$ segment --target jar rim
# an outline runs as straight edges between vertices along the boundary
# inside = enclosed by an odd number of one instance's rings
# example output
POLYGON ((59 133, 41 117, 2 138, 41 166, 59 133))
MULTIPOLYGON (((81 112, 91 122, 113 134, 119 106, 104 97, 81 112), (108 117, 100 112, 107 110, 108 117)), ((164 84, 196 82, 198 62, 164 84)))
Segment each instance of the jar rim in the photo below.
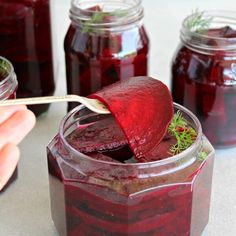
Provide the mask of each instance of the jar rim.
MULTIPOLYGON (((198 12, 194 12, 186 17, 182 22, 182 26, 180 32, 180 37, 183 42, 192 49, 203 51, 232 51, 236 52, 236 37, 229 37, 208 35, 204 34, 204 30, 201 32, 195 30, 193 31, 188 28, 188 23, 190 19, 200 13, 198 12), (211 45, 208 43, 212 40, 216 41, 216 45, 211 45)), ((236 11, 224 10, 223 11, 217 10, 209 10, 207 11, 200 12, 205 19, 209 19, 210 21, 209 29, 230 26, 235 26, 236 31, 236 11)))
POLYGON ((195 142, 188 148, 180 153, 161 160, 153 161, 149 162, 135 163, 124 163, 112 162, 94 159, 87 155, 77 150, 69 144, 64 136, 64 126, 70 117, 72 117, 75 113, 84 108, 86 108, 82 105, 78 106, 69 112, 62 120, 59 127, 59 134, 60 138, 67 149, 70 150, 77 155, 95 163, 101 163, 109 165, 119 166, 126 167, 151 167, 162 166, 167 165, 182 159, 195 150, 201 145, 203 132, 202 134, 202 128, 199 120, 198 119, 191 111, 177 103, 173 103, 175 108, 183 112, 183 113, 188 115, 192 120, 196 126, 197 132, 197 136, 195 142))
MULTIPOLYGON (((88 0, 90 1, 86 0, 72 0, 71 3, 71 7, 80 8, 77 6, 79 5, 81 6, 80 9, 83 9, 85 12, 92 12, 90 13, 96 12, 96 8, 95 10, 90 8, 82 8, 82 3, 83 4, 86 3, 86 4, 90 3, 91 5, 91 2, 93 6, 97 6, 93 4, 96 4, 96 1, 98 1, 97 5, 98 4, 100 3, 104 4, 105 1, 110 2, 114 2, 113 1, 117 3, 117 1, 111 0, 106 0, 101 2, 100 0, 88 0)), ((142 3, 142 0, 131 0, 134 1, 135 7, 140 7, 142 3)), ((134 6, 133 5, 129 7, 131 8, 126 9, 128 10, 132 10, 134 6)), ((125 3, 123 0, 121 3, 125 3)), ((106 11, 109 12, 111 11, 106 11)))
POLYGON ((129 4, 124 1, 120 1, 120 2, 112 0, 106 0, 101 2, 100 0, 84 1, 86 0, 72 0, 71 3, 70 14, 70 18, 73 24, 84 27, 84 24, 88 24, 91 29, 96 28, 96 30, 111 30, 121 26, 126 27, 136 22, 138 22, 142 19, 144 14, 142 4, 142 0, 133 0, 129 4), (106 5, 110 7, 111 3, 125 5, 129 7, 123 8, 116 8, 112 10, 106 10, 102 11, 94 10, 88 7, 83 7, 83 4, 87 5, 91 4, 91 6, 98 6, 102 5, 103 9, 106 5), (99 15, 101 12, 101 18, 105 14, 110 14, 109 17, 110 21, 104 22, 102 20, 94 21, 92 18, 95 13, 99 15))

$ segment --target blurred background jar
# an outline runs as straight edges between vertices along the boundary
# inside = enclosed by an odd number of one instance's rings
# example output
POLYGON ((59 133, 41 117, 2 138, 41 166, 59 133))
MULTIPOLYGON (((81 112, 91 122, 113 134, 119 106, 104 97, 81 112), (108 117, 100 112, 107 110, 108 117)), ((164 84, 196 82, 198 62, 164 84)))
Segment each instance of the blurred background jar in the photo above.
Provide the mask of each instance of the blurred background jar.
MULTIPOLYGON (((19 84, 17 92, 17 97, 30 97, 52 95, 55 89, 54 78, 53 59, 51 37, 50 1, 51 0, 14 0, 10 1, 6 0, 0 0, 0 55, 8 58, 12 63, 15 69, 18 79, 19 84)), ((44 112, 48 109, 48 105, 39 105, 28 107, 37 115, 38 115, 44 112)))
MULTIPOLYGON (((66 65, 67 87, 68 94, 76 94, 86 96, 102 88, 119 80, 125 79, 134 76, 138 76, 147 75, 148 71, 148 60, 149 40, 142 22, 144 14, 143 8, 141 4, 141 0, 107 0, 103 1, 95 0, 91 1, 81 0, 72 0, 71 5, 70 14, 71 24, 67 32, 64 43, 66 65)), ((78 104, 71 104, 69 106, 69 110, 78 104)))
POLYGON ((186 18, 183 22, 180 34, 181 42, 172 63, 172 93, 174 101, 187 107, 197 115, 202 124, 204 133, 215 147, 227 147, 236 145, 236 53, 236 12, 224 11, 210 11, 208 12, 196 12, 186 18))
POLYGON ((14 73, 14 69, 10 61, 3 57, 0 57, 0 100, 13 99, 16 97, 16 92, 18 84, 15 72, 14 73))
MULTIPOLYGON (((16 92, 18 85, 16 74, 15 74, 13 66, 10 61, 5 58, 0 56, 0 100, 13 99, 16 97, 16 92)), ((12 182, 16 180, 18 174, 17 167, 9 180, 6 186, 4 187, 3 191, 7 189, 7 188, 12 182)))

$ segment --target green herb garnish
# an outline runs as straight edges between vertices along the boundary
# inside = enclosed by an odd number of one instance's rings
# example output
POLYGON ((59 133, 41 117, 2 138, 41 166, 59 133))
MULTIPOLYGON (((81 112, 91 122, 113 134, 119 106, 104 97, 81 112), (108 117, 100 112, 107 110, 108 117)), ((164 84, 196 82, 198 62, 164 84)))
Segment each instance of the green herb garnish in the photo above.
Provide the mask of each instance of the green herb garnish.
POLYGON ((3 60, 5 59, 0 58, 0 75, 2 79, 8 76, 10 71, 10 66, 8 62, 9 61, 3 60))
POLYGON ((173 145, 170 149, 171 154, 174 155, 178 154, 185 150, 193 144, 196 139, 197 135, 195 129, 189 126, 187 120, 185 119, 180 111, 177 111, 177 112, 174 116, 171 123, 168 128, 168 132, 175 137, 177 141, 175 145, 173 145))
POLYGON ((202 151, 198 153, 198 160, 200 161, 204 161, 206 159, 207 155, 207 153, 203 151, 202 151))
POLYGON ((90 33, 95 31, 94 27, 93 26, 94 24, 107 23, 105 22, 109 23, 109 18, 110 20, 116 17, 117 18, 126 16, 128 12, 125 10, 115 10, 117 11, 110 12, 106 12, 100 11, 94 12, 90 19, 86 21, 84 21, 82 28, 82 32, 85 33, 90 33))
POLYGON ((209 29, 209 27, 213 19, 213 17, 209 17, 205 16, 203 11, 201 12, 200 12, 197 10, 196 9, 188 19, 186 23, 187 28, 191 31, 201 33, 209 29))
POLYGON ((91 25, 97 23, 102 23, 106 15, 107 14, 99 11, 97 12, 95 12, 92 16, 90 20, 84 22, 82 29, 83 34, 84 33, 88 32, 92 32, 92 28, 91 25))

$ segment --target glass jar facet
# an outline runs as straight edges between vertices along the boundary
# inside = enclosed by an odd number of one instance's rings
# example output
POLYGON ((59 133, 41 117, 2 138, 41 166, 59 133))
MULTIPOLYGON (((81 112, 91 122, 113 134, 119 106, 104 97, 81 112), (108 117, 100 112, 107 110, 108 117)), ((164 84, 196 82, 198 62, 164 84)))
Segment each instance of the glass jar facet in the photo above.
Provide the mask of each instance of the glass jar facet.
MULTIPOLYGON (((17 93, 17 97, 30 97, 52 95, 55 89, 54 80, 52 54, 51 35, 50 12, 50 0, 15 0, 11 1, 5 0, 0 0, 1 7, 0 10, 0 54, 9 59, 12 63, 15 69, 18 79, 19 84, 17 93)), ((30 107, 37 116, 48 109, 48 105, 39 105, 30 107)))
MULTIPOLYGON (((72 0, 72 3, 70 12, 71 24, 66 35, 64 44, 66 64, 67 86, 67 92, 70 94, 77 94, 82 96, 86 96, 97 91, 105 86, 120 80, 135 76, 147 75, 149 41, 146 32, 142 23, 143 11, 140 0, 117 1, 113 0, 99 1, 72 0)), ((78 104, 69 103, 69 110, 78 104)))
POLYGON ((172 93, 174 101, 183 105, 196 114, 202 125, 204 133, 215 147, 224 147, 236 145, 236 122, 234 118, 236 115, 236 29, 236 12, 214 11, 209 11, 204 14, 205 19, 211 19, 209 29, 197 32, 189 30, 187 23, 194 15, 189 16, 184 20, 181 31, 181 41, 176 54, 173 59, 172 66, 172 93))
POLYGON ((175 105, 176 109, 182 111, 187 120, 198 130, 198 136, 196 141, 190 148, 178 155, 156 162, 128 164, 96 160, 87 155, 81 153, 70 146, 66 137, 77 128, 82 128, 90 122, 97 122, 104 117, 93 113, 82 107, 75 109, 65 117, 61 124, 59 132, 47 147, 50 186, 52 218, 60 235, 142 235, 186 235, 199 236, 208 222, 214 151, 210 144, 201 132, 201 127, 194 115, 179 105, 175 105), (207 158, 201 161, 198 157, 200 150, 207 153, 207 158))

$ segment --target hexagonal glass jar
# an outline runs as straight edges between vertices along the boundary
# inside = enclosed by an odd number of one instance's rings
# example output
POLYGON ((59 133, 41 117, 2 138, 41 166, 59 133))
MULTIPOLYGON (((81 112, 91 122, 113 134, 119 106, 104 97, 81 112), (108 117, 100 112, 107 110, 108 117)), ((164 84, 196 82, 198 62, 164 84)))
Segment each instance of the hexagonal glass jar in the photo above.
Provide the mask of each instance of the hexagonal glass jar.
POLYGON ((69 143, 67 137, 73 131, 103 119, 105 115, 99 115, 91 112, 81 106, 74 109, 61 121, 59 132, 47 147, 49 174, 52 218, 60 235, 128 235, 137 236, 143 235, 147 236, 156 235, 160 236, 173 235, 183 235, 200 236, 208 222, 214 154, 214 149, 202 133, 201 126, 198 120, 190 111, 179 105, 175 104, 175 111, 180 110, 191 126, 195 128, 198 134, 195 143, 186 150, 179 154, 159 161, 143 163, 120 163, 97 160, 74 149, 69 143), (203 159, 199 157, 202 152, 208 155, 203 159))

